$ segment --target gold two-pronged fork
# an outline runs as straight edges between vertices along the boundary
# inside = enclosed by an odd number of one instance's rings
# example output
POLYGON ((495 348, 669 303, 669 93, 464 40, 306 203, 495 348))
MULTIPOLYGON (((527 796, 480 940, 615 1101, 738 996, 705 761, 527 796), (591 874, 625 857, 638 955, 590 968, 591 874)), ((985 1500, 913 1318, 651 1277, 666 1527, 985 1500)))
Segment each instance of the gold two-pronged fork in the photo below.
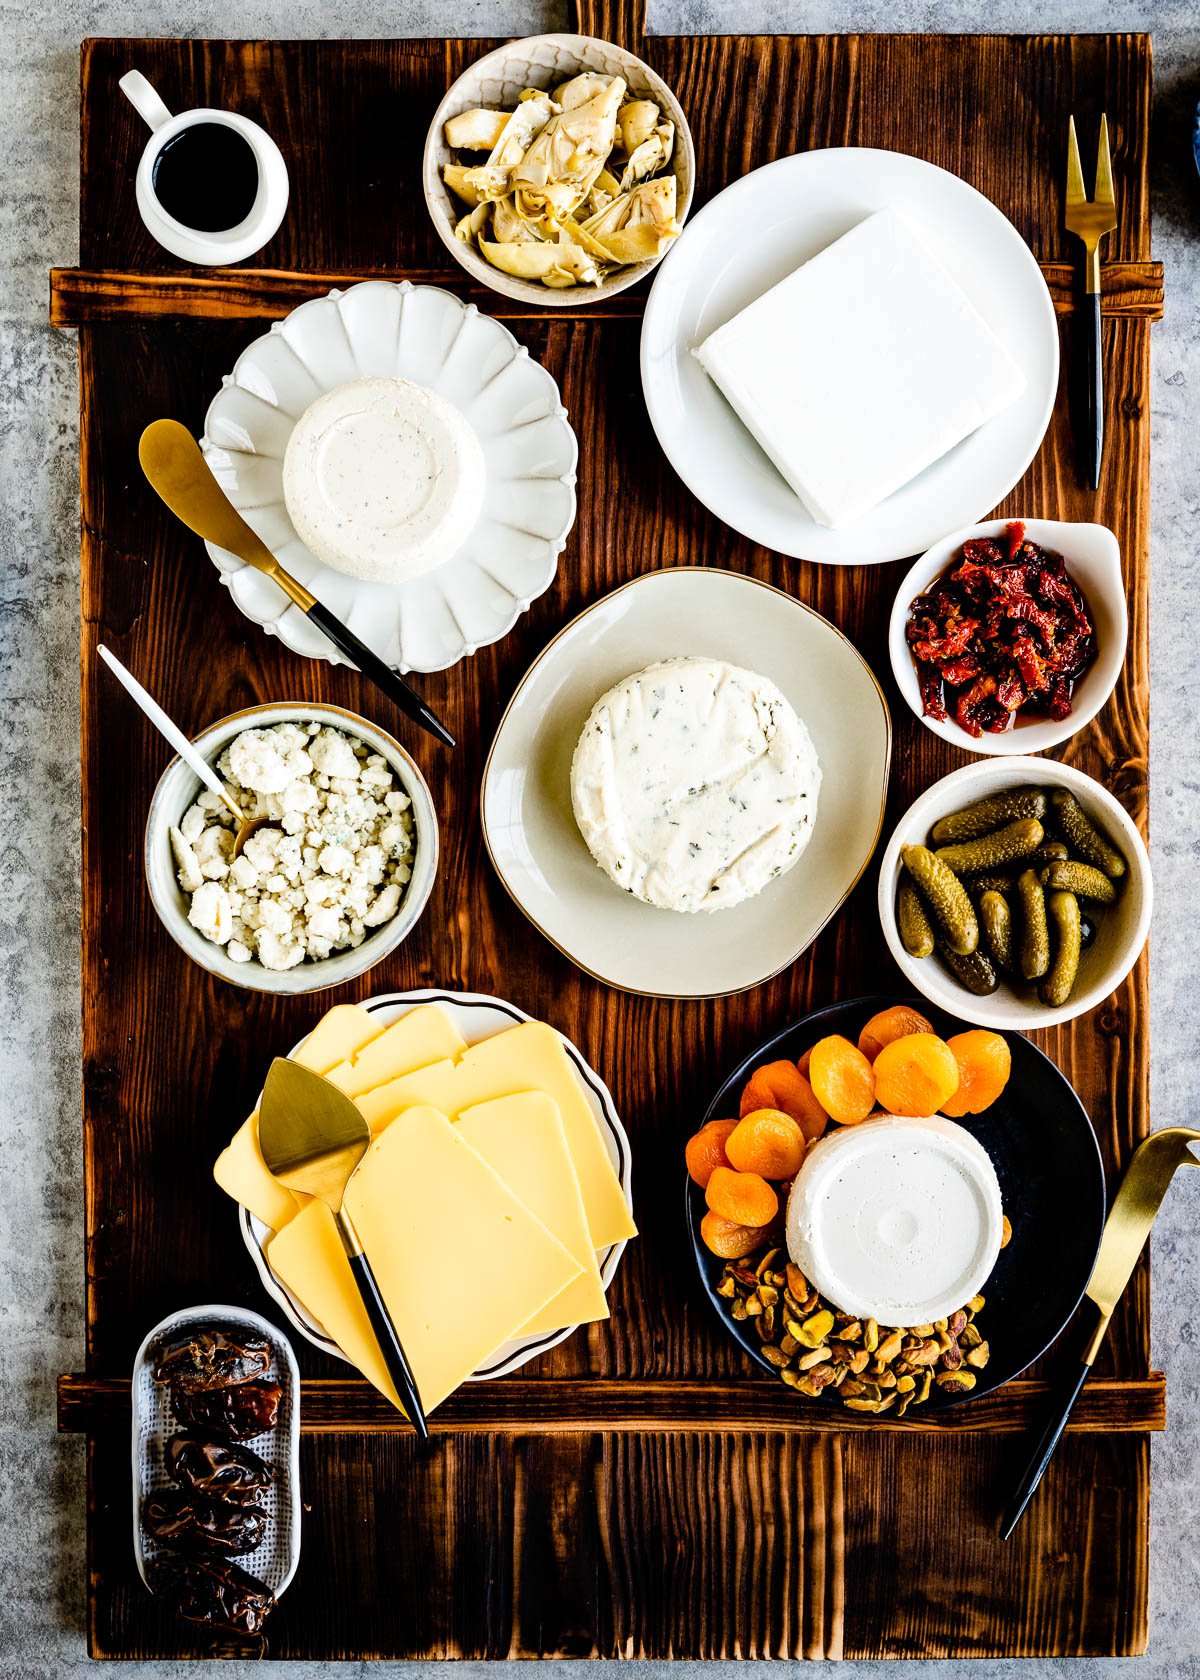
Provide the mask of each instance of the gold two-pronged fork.
POLYGON ((1106 114, 1101 117, 1094 197, 1089 201, 1085 194, 1074 116, 1069 122, 1065 225, 1068 231, 1081 240, 1085 253, 1085 288, 1084 349, 1081 360, 1083 385, 1078 400, 1076 425, 1081 463, 1092 489, 1098 489, 1104 438, 1104 415, 1101 349, 1101 293, 1099 240, 1117 227, 1117 221, 1106 114))

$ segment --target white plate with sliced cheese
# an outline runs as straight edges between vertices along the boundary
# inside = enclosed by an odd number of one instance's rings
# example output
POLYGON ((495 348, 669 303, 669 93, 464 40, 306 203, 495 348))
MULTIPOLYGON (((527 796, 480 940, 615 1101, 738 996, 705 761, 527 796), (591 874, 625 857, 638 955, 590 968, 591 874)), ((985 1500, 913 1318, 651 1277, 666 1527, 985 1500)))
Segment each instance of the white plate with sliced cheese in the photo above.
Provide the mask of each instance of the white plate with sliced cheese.
MULTIPOLYGON (((890 763, 891 727, 887 705, 873 672, 853 644, 812 608, 758 579, 716 568, 684 567, 646 573, 600 599, 559 632, 525 674, 502 719, 486 763, 480 804, 485 843, 503 886, 541 933, 591 976, 625 991, 672 998, 720 997, 760 984, 795 961, 842 905, 864 872, 880 835, 890 763), (745 812, 743 768, 766 762, 778 738, 755 728, 755 716, 779 697, 792 708, 818 763, 816 813, 798 854, 724 901, 666 906, 667 894, 648 902, 594 846, 577 816, 572 787, 598 703, 671 667, 663 661, 713 667, 716 711, 702 706, 690 723, 699 750, 668 765, 657 786, 674 785, 681 798, 667 793, 667 851, 693 850, 707 871, 714 853, 704 828, 734 801, 705 803, 707 794, 733 795, 745 812), (733 686, 755 690, 751 705, 731 705, 733 686), (730 786, 731 769, 744 746, 737 789, 730 786)), ((627 787, 639 765, 650 771, 643 743, 615 736, 605 755, 627 787)), ((739 829, 712 880, 733 880, 759 845, 739 829)), ((627 806, 610 827, 632 826, 627 806)))
POLYGON ((784 157, 737 180, 695 215, 659 269, 645 313, 641 343, 642 388, 658 439, 680 478, 711 511, 755 542, 787 555, 840 565, 890 561, 922 552, 948 532, 984 517, 1021 478, 1045 436, 1058 385, 1059 339, 1053 305, 1038 264, 1019 233, 994 205, 960 178, 917 157, 869 148, 835 148, 784 157))
MULTIPOLYGON (((291 1054, 338 1083, 363 1109, 377 1137, 356 1176, 379 1185, 384 1212, 373 1221, 370 1199, 353 1214, 414 1368, 428 1411, 459 1381, 481 1381, 504 1375, 570 1337, 581 1325, 608 1317, 604 1298, 631 1234, 631 1147, 607 1087, 569 1040, 505 1001, 480 994, 431 991, 390 995, 331 1010, 291 1054), (389 1276, 389 1264, 404 1268, 397 1232, 408 1223, 420 1262, 406 1268, 445 1312, 431 1315, 433 1337, 454 1339, 467 1319, 479 1357, 464 1368, 462 1348, 424 1347, 428 1325, 402 1330, 404 1278, 389 1276), (507 1278, 465 1250, 492 1217, 515 1272, 507 1278), (455 1209, 448 1228, 436 1227, 437 1186, 431 1178, 448 1164, 460 1179, 447 1187, 455 1209), (525 1286, 535 1310, 521 1320, 522 1335, 504 1317, 525 1286), (446 1291, 455 1289, 459 1268, 469 1276, 470 1311, 456 1310, 446 1291), (435 1161, 416 1207, 404 1208, 411 1186, 421 1184, 421 1160, 435 1161), (489 1321, 488 1295, 494 1283, 503 1299, 489 1321), (562 1265, 561 1288, 536 1282, 562 1265), (428 1266, 429 1253, 445 1248, 446 1265, 428 1266), (372 1249, 372 1229, 380 1248, 392 1247, 391 1258, 372 1249)), ((339 1261, 321 1205, 303 1204, 265 1173, 251 1116, 217 1163, 216 1181, 239 1201, 239 1227, 264 1286, 298 1331, 322 1351, 356 1364, 375 1381, 378 1349, 362 1344, 353 1292, 330 1274, 339 1261)))

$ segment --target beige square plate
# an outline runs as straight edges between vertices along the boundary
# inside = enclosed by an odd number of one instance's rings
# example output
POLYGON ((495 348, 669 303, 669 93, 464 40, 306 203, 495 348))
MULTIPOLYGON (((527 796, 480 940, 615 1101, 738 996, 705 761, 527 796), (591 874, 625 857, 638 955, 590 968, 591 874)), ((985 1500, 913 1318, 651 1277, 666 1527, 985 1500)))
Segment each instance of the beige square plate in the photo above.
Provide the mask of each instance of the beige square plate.
POLYGON ((892 729, 885 700, 871 669, 851 643, 818 613, 778 589, 736 572, 679 567, 644 575, 601 599, 564 628, 527 671, 503 716, 485 768, 480 802, 485 842, 502 884, 535 926, 579 967, 607 984, 636 993, 682 999, 726 995, 761 983, 797 959, 845 900, 873 855, 883 821, 892 729), (595 700, 615 682, 661 659, 685 655, 721 657, 774 680, 805 721, 820 757, 823 779, 814 834, 800 861, 751 900, 714 913, 681 914, 644 904, 619 890, 595 864, 573 818, 569 769, 579 734, 595 700))

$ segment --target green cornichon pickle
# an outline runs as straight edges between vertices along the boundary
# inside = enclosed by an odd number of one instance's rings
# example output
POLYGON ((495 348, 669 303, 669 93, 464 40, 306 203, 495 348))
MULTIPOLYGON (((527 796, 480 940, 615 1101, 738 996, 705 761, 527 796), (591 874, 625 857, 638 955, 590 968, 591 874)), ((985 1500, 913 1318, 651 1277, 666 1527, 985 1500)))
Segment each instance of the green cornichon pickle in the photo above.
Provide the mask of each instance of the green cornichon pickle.
POLYGON ((1068 847, 1062 841, 1054 840, 1047 840, 1029 855, 1028 861, 1031 866, 1038 867, 1061 861, 1066 861, 1069 857, 1068 847))
POLYGON ((1042 886, 1048 890, 1066 892, 1104 904, 1113 903, 1119 890, 1103 871, 1089 864, 1073 861, 1051 863, 1040 872, 1042 886))
POLYGON ((968 955, 976 949, 978 942, 978 923, 975 911, 967 892, 952 870, 925 846, 906 846, 902 853, 903 863, 921 891, 926 906, 942 933, 944 943, 958 955, 968 955))
POLYGON ((977 902, 980 895, 987 892, 1010 894, 1016 887, 1016 874, 1008 872, 984 872, 962 876, 963 884, 977 902))
POLYGON ((914 957, 924 958, 932 954, 935 944, 933 929, 923 901, 914 880, 905 872, 901 877, 897 896, 896 911, 897 925, 904 948, 914 957))
POLYGON ((1039 979, 1049 969, 1050 949, 1044 890, 1034 869, 1028 869, 1018 878, 1017 889, 1020 900, 1021 925, 1020 929, 1019 962, 1020 971, 1026 979, 1039 979))
POLYGON ((983 996, 995 991, 998 985, 998 977, 990 960, 984 951, 978 948, 969 954, 964 955, 953 952, 942 942, 938 942, 938 955, 963 986, 975 995, 983 996))
POLYGON ((1005 864, 1027 857, 1043 843, 1044 831, 1041 821, 1032 817, 1017 820, 993 832, 970 841, 940 847, 935 855, 957 875, 1001 869, 1005 864))
POLYGON ((1037 788, 1025 787, 1007 790, 939 819, 932 829, 931 842, 935 846, 971 840, 993 832, 1011 822, 1026 818, 1043 818, 1046 807, 1045 795, 1037 788))
POLYGON ((1056 931, 1056 944, 1054 962, 1038 986, 1039 999, 1048 1007, 1059 1008, 1067 1003, 1075 982, 1079 965, 1081 946, 1081 920, 1078 901, 1070 891, 1051 891, 1046 902, 1046 909, 1056 931))
POLYGON ((1050 796, 1051 817, 1067 841, 1086 862, 1093 865, 1115 880, 1123 876, 1127 867, 1124 857, 1093 825, 1073 795, 1065 789, 1056 789, 1050 796))
POLYGON ((988 890, 979 899, 978 912, 984 943, 991 958, 999 968, 1012 970, 1012 917, 1007 899, 1000 892, 988 890))

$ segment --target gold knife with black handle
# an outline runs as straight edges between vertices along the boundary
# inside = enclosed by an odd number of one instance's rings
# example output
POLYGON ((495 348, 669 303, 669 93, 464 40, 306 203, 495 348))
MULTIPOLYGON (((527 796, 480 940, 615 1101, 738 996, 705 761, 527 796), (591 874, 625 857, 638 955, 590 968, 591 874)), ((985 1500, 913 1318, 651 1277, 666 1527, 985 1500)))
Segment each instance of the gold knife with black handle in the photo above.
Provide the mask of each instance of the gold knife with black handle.
POLYGON ((1118 1302, 1135 1267, 1175 1171, 1182 1166, 1200 1166, 1190 1147, 1200 1140, 1200 1130, 1176 1126, 1152 1133, 1135 1149, 1106 1221, 1097 1258, 1084 1298, 1097 1310, 1078 1363, 1071 1363, 1054 1384, 1049 1415, 1037 1439, 1025 1471, 1009 1503, 1000 1531, 1005 1539, 1012 1534, 1038 1486, 1066 1426, 1070 1413, 1097 1355, 1118 1302))

